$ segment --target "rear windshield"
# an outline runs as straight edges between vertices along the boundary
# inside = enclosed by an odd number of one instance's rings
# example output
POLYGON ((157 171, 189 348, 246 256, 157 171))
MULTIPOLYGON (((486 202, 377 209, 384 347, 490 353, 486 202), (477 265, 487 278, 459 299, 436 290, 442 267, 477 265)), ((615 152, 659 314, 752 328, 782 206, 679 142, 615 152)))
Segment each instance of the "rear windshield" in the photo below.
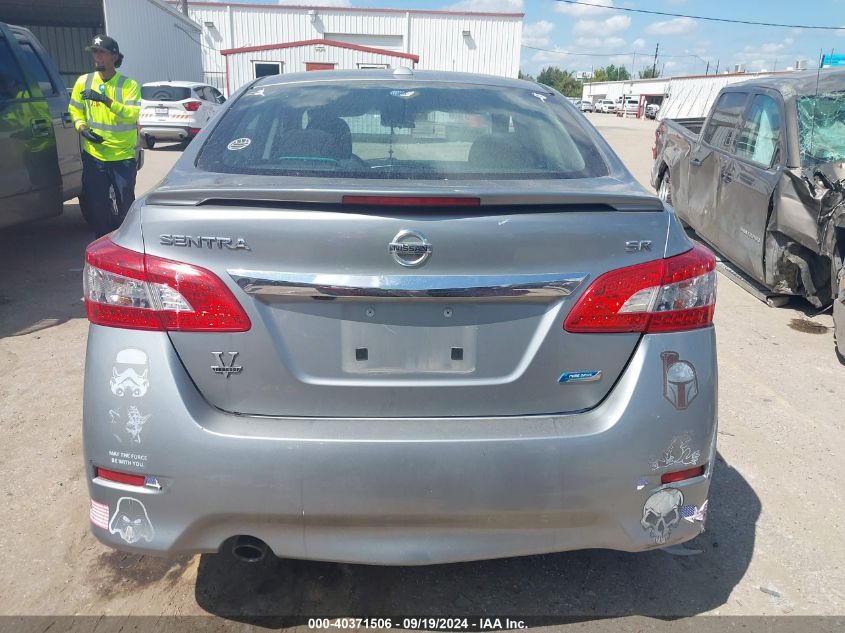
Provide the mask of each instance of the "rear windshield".
POLYGON ((141 89, 141 95, 143 100, 154 101, 181 101, 187 99, 191 96, 189 88, 164 85, 156 86, 143 86, 141 89))
POLYGON ((503 178, 518 179, 585 178, 607 175, 607 167, 581 121, 582 117, 560 95, 537 88, 521 89, 423 82, 354 82, 264 86, 247 92, 224 114, 201 151, 197 166, 211 172, 302 176, 438 180, 503 178))

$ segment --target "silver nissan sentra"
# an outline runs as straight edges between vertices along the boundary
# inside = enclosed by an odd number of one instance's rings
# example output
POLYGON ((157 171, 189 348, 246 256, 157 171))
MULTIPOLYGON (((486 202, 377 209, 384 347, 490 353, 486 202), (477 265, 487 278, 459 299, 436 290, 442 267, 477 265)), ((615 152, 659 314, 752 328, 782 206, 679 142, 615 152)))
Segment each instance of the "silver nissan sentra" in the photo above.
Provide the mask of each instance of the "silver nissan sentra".
POLYGON ((717 374, 713 318, 716 280, 713 254, 689 241, 669 208, 637 183, 596 131, 564 97, 542 85, 498 77, 396 70, 293 74, 262 78, 240 90, 188 148, 165 180, 135 203, 120 229, 88 246, 84 278, 89 331, 84 398, 84 437, 92 532, 115 549, 165 555, 229 549, 244 560, 259 560, 268 549, 282 557, 378 564, 428 564, 590 548, 643 551, 688 541, 704 530, 709 485, 716 454, 717 374))

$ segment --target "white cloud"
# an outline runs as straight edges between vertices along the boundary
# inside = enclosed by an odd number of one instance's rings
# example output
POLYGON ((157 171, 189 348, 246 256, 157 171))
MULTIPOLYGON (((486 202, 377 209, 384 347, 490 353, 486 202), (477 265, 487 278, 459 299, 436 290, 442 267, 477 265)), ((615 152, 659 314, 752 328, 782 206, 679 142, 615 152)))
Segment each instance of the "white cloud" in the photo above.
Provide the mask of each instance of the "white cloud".
POLYGON ((784 50, 786 44, 777 42, 772 42, 768 43, 765 43, 757 47, 747 46, 745 50, 748 51, 756 49, 764 53, 776 53, 784 50))
POLYGON ((618 49, 626 45, 626 40, 622 38, 618 37, 608 37, 603 40, 603 46, 608 49, 618 49))
POLYGON ((574 34, 589 35, 597 35, 601 36, 616 33, 623 32, 629 28, 631 24, 631 18, 628 16, 616 15, 603 20, 580 20, 574 25, 573 30, 574 34))
POLYGON ((576 39, 575 43, 578 48, 596 50, 602 46, 602 39, 597 37, 580 37, 576 39))
POLYGON ((523 28, 522 37, 522 42, 524 45, 545 47, 549 46, 550 42, 549 35, 554 28, 554 24, 546 20, 542 20, 534 23, 526 23, 523 28))
POLYGON ((646 46, 646 42, 647 41, 642 38, 636 38, 632 43, 633 48, 637 50, 644 48, 646 46))
MULTIPOLYGON (((474 12, 503 12, 516 13, 524 11, 524 0, 460 0, 460 1, 448 7, 449 10, 474 12)), ((292 0, 295 3, 302 0, 292 0)), ((344 2, 349 0, 340 0, 344 2)))
POLYGON ((595 6, 577 5, 568 4, 563 2, 557 2, 554 9, 558 12, 577 17, 583 16, 604 15, 608 15, 608 10, 602 7, 614 7, 613 0, 590 0, 590 4, 597 5, 601 5, 601 7, 595 6))
POLYGON ((674 6, 678 6, 686 4, 688 0, 666 0, 667 4, 674 6))
POLYGON ((836 31, 837 35, 840 37, 845 37, 845 25, 842 25, 838 31, 836 31))
POLYGON ((696 27, 696 20, 685 17, 681 17, 665 21, 654 22, 646 27, 645 33, 656 35, 676 35, 688 33, 696 27))
POLYGON ((563 53, 547 51, 537 51, 530 59, 530 64, 539 69, 540 67, 548 65, 555 65, 563 68, 567 66, 567 62, 574 60, 573 56, 563 53))

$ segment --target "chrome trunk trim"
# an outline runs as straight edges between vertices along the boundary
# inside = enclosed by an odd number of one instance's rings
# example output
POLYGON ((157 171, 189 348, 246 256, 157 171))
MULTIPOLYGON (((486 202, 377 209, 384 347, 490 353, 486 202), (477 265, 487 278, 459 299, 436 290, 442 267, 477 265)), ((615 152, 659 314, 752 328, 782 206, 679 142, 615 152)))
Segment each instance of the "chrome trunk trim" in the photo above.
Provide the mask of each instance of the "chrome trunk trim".
POLYGON ((497 276, 493 275, 457 275, 451 276, 429 275, 359 275, 299 273, 235 269, 227 271, 239 287, 249 294, 296 299, 332 299, 336 298, 369 300, 402 298, 421 299, 487 299, 530 300, 545 302, 571 295, 587 277, 587 273, 558 273, 497 276))

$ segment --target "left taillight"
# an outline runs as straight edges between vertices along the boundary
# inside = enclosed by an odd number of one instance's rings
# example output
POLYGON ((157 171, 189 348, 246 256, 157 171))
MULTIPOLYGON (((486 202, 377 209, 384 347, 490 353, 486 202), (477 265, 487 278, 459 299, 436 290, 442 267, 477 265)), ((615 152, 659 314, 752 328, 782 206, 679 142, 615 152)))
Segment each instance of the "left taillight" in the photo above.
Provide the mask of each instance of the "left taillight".
POLYGON ((84 297, 88 319, 93 324, 120 328, 165 331, 214 332, 242 332, 250 329, 251 323, 243 308, 226 285, 213 273, 203 268, 133 251, 117 245, 106 236, 90 244, 86 250, 86 262, 84 270, 84 297))

